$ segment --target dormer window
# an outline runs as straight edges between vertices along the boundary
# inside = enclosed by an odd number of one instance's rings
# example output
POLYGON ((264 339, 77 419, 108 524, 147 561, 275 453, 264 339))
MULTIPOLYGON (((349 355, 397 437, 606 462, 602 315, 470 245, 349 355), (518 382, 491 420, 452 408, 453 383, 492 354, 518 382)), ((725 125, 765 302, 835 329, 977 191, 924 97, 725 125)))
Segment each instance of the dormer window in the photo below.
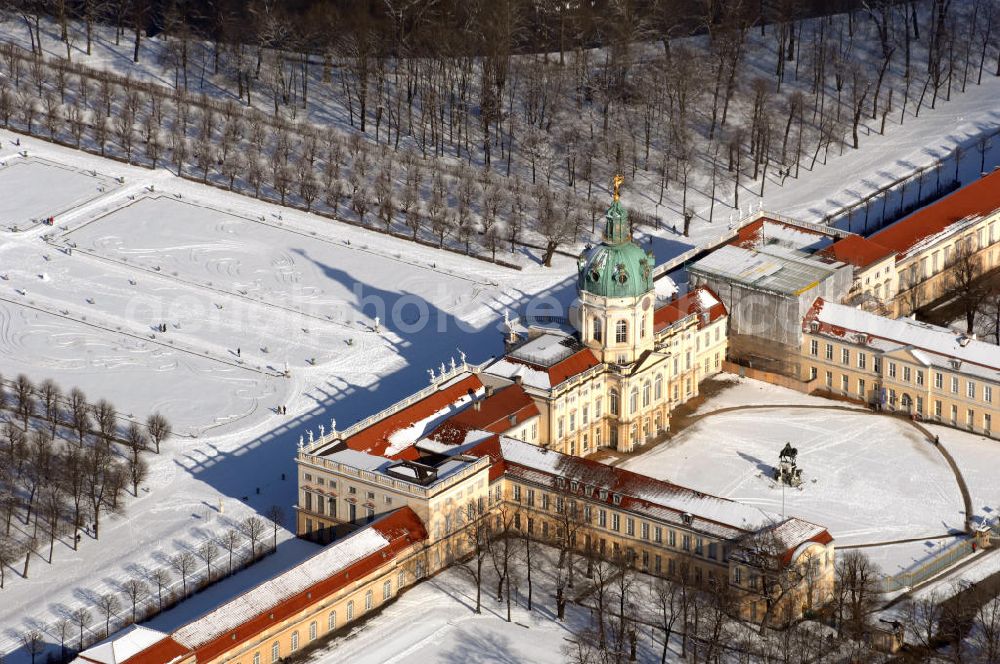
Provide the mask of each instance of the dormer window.
POLYGON ((603 489, 599 491, 599 495, 601 501, 606 501, 608 497, 608 491, 603 489))
POLYGON ((621 504, 621 495, 617 493, 613 495, 613 504, 617 506, 621 504))

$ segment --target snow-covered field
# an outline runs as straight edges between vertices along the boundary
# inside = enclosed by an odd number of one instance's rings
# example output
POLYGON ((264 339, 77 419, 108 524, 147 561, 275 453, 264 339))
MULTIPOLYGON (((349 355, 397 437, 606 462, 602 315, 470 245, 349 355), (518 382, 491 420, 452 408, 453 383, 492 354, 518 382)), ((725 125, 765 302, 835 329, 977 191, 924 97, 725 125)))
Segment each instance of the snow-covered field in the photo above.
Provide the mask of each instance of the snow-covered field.
MULTIPOLYGON (((869 544, 916 538, 920 541, 864 549, 888 575, 905 568, 940 549, 939 537, 962 530, 964 519, 963 501, 954 476, 943 457, 912 426, 894 418, 830 409, 781 408, 792 405, 833 406, 831 401, 723 374, 719 379, 734 383, 698 407, 698 415, 736 406, 763 405, 772 407, 719 413, 695 422, 670 441, 623 463, 624 467, 759 507, 770 512, 799 517, 828 527, 840 545, 869 544), (783 490, 770 478, 780 451, 787 441, 797 448, 804 481, 800 488, 783 490)), ((983 450, 977 458, 981 465, 993 450, 983 450)))
POLYGON ((5 151, 0 160, 0 227, 9 231, 16 229, 22 231, 37 225, 49 217, 57 217, 62 213, 98 198, 118 187, 119 183, 95 171, 86 171, 32 156, 25 158, 5 151), (40 195, 25 195, 34 191, 40 195))

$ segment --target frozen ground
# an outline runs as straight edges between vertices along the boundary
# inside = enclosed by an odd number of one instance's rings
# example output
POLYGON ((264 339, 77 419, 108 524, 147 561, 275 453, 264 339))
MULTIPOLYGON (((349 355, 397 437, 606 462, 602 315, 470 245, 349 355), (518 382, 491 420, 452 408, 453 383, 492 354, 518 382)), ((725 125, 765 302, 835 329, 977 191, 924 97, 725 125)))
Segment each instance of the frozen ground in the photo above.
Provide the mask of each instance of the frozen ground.
MULTIPOLYGON (((799 517, 828 527, 839 544, 847 545, 940 536, 962 528, 964 519, 962 499, 954 477, 943 458, 913 428, 897 419, 832 410, 776 408, 726 412, 698 421, 669 442, 627 462, 622 466, 721 496, 732 498, 774 513, 799 517), (783 490, 770 478, 780 450, 787 441, 798 449, 804 482, 800 488, 783 490)), ((871 550, 888 573, 921 556, 922 542, 878 552, 871 550)), ((701 410, 715 410, 712 399, 701 410)))

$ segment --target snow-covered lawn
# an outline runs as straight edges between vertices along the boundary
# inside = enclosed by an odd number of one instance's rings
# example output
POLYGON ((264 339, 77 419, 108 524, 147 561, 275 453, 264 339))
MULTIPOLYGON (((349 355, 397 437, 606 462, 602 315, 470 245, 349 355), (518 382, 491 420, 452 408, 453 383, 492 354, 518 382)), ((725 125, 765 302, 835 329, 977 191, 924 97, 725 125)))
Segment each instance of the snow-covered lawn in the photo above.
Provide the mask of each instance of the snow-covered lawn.
POLYGON ((963 502, 951 471, 938 452, 907 424, 894 418, 831 410, 774 408, 715 414, 697 422, 670 441, 622 465, 628 468, 756 506, 773 513, 795 516, 826 526, 841 545, 943 535, 963 527, 963 502), (783 490, 770 478, 780 451, 787 441, 798 449, 804 482, 800 488, 783 490))
POLYGON ((864 410, 863 406, 846 402, 840 403, 818 396, 809 395, 787 388, 727 373, 720 373, 710 379, 715 383, 719 383, 724 388, 697 406, 694 412, 699 415, 726 408, 754 405, 805 405, 822 406, 837 405, 864 410))
POLYGON ((54 216, 105 195, 119 186, 114 180, 94 171, 88 172, 52 161, 31 156, 24 158, 6 153, 0 163, 0 228, 7 231, 17 228, 19 232, 41 223, 47 217, 54 216))

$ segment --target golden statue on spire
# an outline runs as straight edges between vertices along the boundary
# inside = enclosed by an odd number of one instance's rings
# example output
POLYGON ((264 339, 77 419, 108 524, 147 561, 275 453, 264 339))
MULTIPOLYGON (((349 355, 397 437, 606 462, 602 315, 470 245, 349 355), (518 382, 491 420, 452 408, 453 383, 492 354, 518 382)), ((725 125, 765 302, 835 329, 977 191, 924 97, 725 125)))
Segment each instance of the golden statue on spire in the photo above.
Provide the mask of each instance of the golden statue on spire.
POLYGON ((621 186, 624 182, 624 177, 620 174, 616 174, 613 178, 613 201, 619 201, 620 197, 619 191, 621 186))

